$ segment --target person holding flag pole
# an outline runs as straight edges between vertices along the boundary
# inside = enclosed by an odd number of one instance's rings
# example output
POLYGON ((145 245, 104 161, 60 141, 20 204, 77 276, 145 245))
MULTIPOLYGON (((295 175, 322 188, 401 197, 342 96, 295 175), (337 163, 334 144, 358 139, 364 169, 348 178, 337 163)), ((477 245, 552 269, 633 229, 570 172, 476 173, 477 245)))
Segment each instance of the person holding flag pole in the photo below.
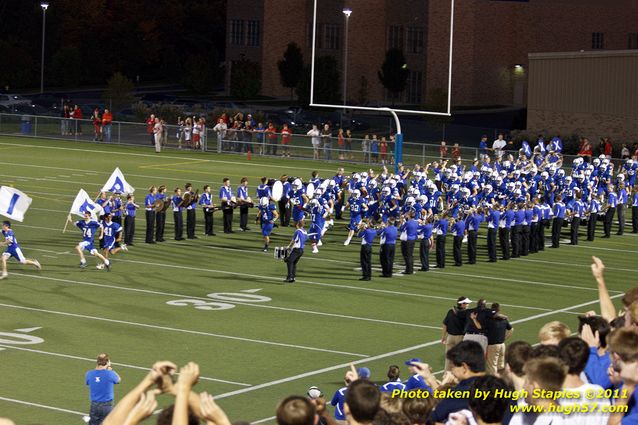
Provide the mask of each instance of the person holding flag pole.
MULTIPOLYGON (((32 199, 24 193, 19 190, 12 187, 4 186, 0 188, 0 214, 8 218, 22 222, 25 214, 30 206, 32 199)), ((32 265, 41 271, 41 266, 37 259, 28 259, 24 256, 12 230, 10 221, 3 221, 2 226, 2 234, 4 241, 0 242, 0 246, 8 247, 1 257, 2 269, 0 276, 0 280, 8 277, 7 268, 7 260, 12 257, 16 258, 20 263, 25 264, 32 265)))
POLYGON ((83 241, 76 246, 76 251, 80 258, 80 268, 86 268, 86 260, 83 251, 86 250, 92 255, 98 258, 103 262, 106 269, 110 272, 110 264, 109 260, 99 253, 93 244, 95 233, 99 230, 99 238, 103 239, 103 226, 97 221, 97 217, 103 214, 104 210, 100 206, 93 202, 84 189, 80 189, 73 203, 67 218, 67 223, 73 223, 81 230, 83 234, 83 241), (70 214, 78 215, 84 218, 74 223, 73 222, 70 214))

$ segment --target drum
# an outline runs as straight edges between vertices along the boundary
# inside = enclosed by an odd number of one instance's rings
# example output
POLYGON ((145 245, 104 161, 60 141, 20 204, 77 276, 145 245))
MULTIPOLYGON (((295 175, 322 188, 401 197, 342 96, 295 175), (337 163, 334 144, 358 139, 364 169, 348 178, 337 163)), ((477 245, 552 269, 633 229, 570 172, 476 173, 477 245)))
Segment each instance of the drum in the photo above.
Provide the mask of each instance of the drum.
POLYGON ((308 185, 306 187, 306 195, 308 198, 312 198, 314 194, 315 188, 313 183, 308 183, 308 185))
POLYGON ((273 184, 272 189, 272 193, 271 197, 273 201, 278 202, 283 196, 283 185, 281 181, 277 181, 273 184))
POLYGON ((286 247, 275 247, 274 254, 274 258, 278 260, 283 260, 287 259, 290 253, 290 250, 286 247))

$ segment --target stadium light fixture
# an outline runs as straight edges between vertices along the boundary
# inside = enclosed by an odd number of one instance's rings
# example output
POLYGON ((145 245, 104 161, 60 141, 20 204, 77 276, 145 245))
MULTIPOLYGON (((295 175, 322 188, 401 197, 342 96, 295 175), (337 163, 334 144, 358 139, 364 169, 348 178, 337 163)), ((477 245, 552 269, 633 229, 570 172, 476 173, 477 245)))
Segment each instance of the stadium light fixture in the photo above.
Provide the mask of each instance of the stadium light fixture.
POLYGON ((42 37, 41 60, 41 70, 40 93, 43 93, 44 83, 44 63, 45 45, 46 23, 46 12, 49 6, 49 2, 43 1, 40 5, 42 9, 43 16, 42 21, 42 37))

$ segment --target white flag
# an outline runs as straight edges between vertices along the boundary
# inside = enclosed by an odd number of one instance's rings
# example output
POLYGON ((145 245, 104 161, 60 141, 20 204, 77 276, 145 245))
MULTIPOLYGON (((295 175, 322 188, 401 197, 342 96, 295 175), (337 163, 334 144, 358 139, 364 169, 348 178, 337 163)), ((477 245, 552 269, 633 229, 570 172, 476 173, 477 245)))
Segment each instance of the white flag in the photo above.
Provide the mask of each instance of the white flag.
POLYGON ((103 213, 103 208, 99 205, 92 201, 88 194, 82 189, 80 189, 75 199, 71 208, 70 213, 77 215, 84 218, 84 212, 90 211, 93 216, 97 217, 103 213))
POLYGON ((0 189, 0 214, 11 219, 21 222, 24 220, 24 215, 32 203, 32 199, 22 192, 12 187, 2 186, 0 189))
POLYGON ((130 194, 134 192, 135 189, 129 184, 126 181, 120 169, 116 168, 102 189, 103 192, 122 193, 130 194))

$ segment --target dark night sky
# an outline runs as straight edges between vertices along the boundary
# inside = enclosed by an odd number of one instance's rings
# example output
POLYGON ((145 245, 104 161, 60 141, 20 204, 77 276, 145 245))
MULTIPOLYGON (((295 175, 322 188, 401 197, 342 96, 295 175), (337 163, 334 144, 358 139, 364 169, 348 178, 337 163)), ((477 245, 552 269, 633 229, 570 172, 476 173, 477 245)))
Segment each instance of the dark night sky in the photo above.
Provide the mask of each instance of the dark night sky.
MULTIPOLYGON (((194 62, 207 64, 214 68, 223 57, 226 7, 226 0, 177 1, 173 0, 52 0, 46 14, 46 86, 76 86, 82 84, 103 84, 108 77, 119 71, 131 78, 140 75, 143 81, 179 81, 188 65, 194 62)), ((0 56, 3 62, 0 68, 0 85, 15 88, 35 87, 39 85, 42 24, 42 11, 39 0, 0 0, 0 56)))

